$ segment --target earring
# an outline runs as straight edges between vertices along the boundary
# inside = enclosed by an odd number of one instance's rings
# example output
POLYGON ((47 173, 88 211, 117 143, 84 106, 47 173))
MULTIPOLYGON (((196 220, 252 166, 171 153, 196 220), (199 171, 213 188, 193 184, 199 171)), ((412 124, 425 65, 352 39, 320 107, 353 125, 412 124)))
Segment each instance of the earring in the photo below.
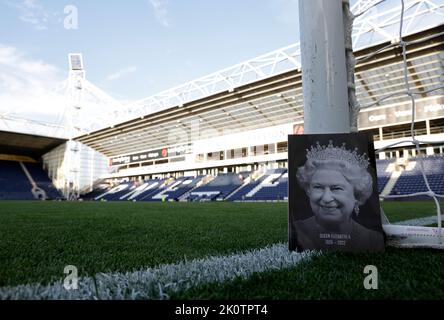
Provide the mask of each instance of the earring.
POLYGON ((359 210, 360 211, 358 202, 356 202, 354 208, 354 210, 357 216, 359 214, 359 210))

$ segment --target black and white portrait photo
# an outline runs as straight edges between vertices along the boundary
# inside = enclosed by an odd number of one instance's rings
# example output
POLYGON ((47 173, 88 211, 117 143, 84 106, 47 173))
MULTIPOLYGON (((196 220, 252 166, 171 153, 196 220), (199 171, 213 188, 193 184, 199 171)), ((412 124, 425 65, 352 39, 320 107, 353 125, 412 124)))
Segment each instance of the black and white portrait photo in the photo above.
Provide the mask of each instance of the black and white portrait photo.
POLYGON ((363 133, 353 133, 351 134, 297 135, 289 135, 289 246, 290 250, 335 250, 357 252, 364 251, 384 251, 384 238, 382 229, 376 178, 376 169, 372 137, 363 133))

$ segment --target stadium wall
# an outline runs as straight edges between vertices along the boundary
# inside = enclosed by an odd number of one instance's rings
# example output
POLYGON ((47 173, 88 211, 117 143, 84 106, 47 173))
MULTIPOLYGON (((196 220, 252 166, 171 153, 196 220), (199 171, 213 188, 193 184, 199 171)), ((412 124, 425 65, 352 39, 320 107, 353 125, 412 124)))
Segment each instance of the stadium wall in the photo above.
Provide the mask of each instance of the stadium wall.
POLYGON ((110 173, 110 168, 108 165, 108 159, 107 157, 91 148, 80 143, 77 143, 78 160, 76 164, 70 168, 68 164, 70 156, 72 157, 70 148, 68 148, 69 142, 68 142, 47 153, 42 157, 44 166, 53 182, 56 187, 64 192, 66 191, 68 182, 68 175, 73 173, 74 170, 78 175, 78 179, 76 188, 84 192, 92 190, 94 183, 98 180, 110 173))

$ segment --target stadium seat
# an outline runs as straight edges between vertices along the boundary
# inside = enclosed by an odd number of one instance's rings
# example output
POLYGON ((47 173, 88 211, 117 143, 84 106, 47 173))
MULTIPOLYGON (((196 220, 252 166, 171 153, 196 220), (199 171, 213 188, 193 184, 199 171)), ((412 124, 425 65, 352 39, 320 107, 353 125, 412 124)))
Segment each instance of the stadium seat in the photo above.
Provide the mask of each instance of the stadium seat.
POLYGON ((156 201, 167 200, 171 200, 178 201, 180 197, 190 190, 192 190, 203 177, 204 176, 197 176, 196 178, 190 177, 185 177, 179 178, 169 185, 164 189, 152 196, 152 200, 156 201))
POLYGON ((287 191, 288 185, 288 175, 285 168, 280 168, 269 170, 263 175, 259 179, 251 181, 249 184, 245 185, 236 192, 229 200, 234 201, 250 201, 281 200, 288 199, 287 191))
MULTIPOLYGON (((267 170, 263 175, 255 179, 250 172, 220 174, 208 183, 199 185, 205 176, 189 177, 182 177, 175 179, 157 179, 147 180, 142 183, 124 182, 112 188, 107 188, 103 185, 89 194, 85 198, 104 199, 111 201, 126 201, 130 200, 141 201, 177 201, 181 199, 189 201, 213 201, 217 200, 238 201, 272 201, 288 199, 288 174, 285 168, 267 170)), ((423 191, 427 191, 421 174, 417 158, 411 158, 409 162, 417 162, 412 171, 404 171, 396 183, 390 194, 406 194, 423 191)), ((431 156, 424 159, 424 167, 432 189, 436 192, 444 194, 444 156, 431 156)), ((378 190, 380 194, 390 178, 391 173, 388 169, 390 164, 394 163, 394 159, 376 160, 378 190)))
POLYGON ((62 199, 63 197, 61 193, 56 189, 48 175, 46 171, 42 168, 42 164, 38 163, 24 163, 24 164, 37 186, 45 191, 47 199, 62 199))
POLYGON ((231 173, 217 175, 213 180, 208 183, 193 190, 190 194, 188 198, 189 201, 203 201, 222 200, 224 199, 243 184, 243 182, 239 174, 231 173))
POLYGON ((377 178, 377 182, 378 192, 380 195, 390 178, 391 172, 387 172, 387 170, 390 164, 394 163, 394 159, 382 159, 376 161, 377 178))
POLYGON ((32 190, 32 186, 21 167, 19 162, 9 161, 0 161, 0 200, 35 200, 34 196, 31 191, 32 190))
MULTIPOLYGON (((402 195, 420 192, 426 192, 427 188, 420 169, 419 157, 409 158, 409 162, 414 162, 414 166, 412 170, 407 171, 403 171, 396 183, 390 194, 393 195, 402 195)), ((422 159, 423 163, 424 171, 428 179, 431 188, 435 193, 444 194, 444 155, 435 155, 433 156, 429 156, 422 159)))

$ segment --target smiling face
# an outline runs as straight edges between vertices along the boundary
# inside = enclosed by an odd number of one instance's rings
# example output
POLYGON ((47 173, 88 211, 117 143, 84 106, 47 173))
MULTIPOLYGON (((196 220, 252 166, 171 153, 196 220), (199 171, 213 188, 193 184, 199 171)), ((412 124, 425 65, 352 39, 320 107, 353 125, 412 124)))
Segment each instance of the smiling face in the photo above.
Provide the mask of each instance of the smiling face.
POLYGON ((348 220, 352 213, 356 202, 353 190, 353 186, 349 183, 339 171, 330 169, 318 169, 313 175, 307 193, 310 199, 310 204, 318 222, 323 225, 338 225, 348 220))

